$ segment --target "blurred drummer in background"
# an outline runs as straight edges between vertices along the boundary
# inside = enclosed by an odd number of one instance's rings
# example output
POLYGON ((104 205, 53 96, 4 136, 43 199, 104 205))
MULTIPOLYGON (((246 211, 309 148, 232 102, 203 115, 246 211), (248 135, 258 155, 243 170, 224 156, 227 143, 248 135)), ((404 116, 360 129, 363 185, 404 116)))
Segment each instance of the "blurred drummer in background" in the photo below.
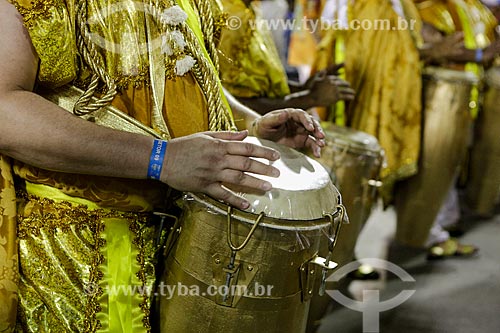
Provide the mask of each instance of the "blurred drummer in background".
POLYGON ((482 3, 486 5, 491 11, 495 16, 497 19, 497 21, 500 21, 500 1, 498 0, 482 0, 482 3))
POLYGON ((383 187, 381 192, 386 205, 392 202, 392 188, 396 181, 416 174, 420 147, 421 117, 421 100, 420 96, 421 86, 418 46, 420 42, 419 25, 416 9, 411 1, 387 1, 377 0, 335 1, 331 0, 326 2, 323 12, 323 19, 332 21, 332 28, 327 31, 319 45, 317 56, 313 70, 322 70, 334 64, 345 63, 345 78, 356 92, 356 97, 349 106, 344 119, 343 107, 339 107, 328 115, 323 114, 323 118, 335 120, 337 124, 348 126, 375 136, 386 153, 387 165, 381 172, 383 187), (358 26, 355 30, 349 28, 353 22, 374 22, 378 20, 387 20, 391 26, 386 29, 364 29, 358 26), (414 31, 410 30, 410 22, 415 22, 414 31), (398 24, 405 27, 399 29, 398 24))
MULTIPOLYGON (((463 68, 466 62, 490 63, 498 49, 497 43, 489 44, 494 38, 493 30, 495 23, 490 13, 478 0, 465 2, 467 9, 444 15, 452 1, 362 1, 329 1, 324 5, 323 18, 332 21, 335 28, 326 32, 320 44, 313 70, 320 70, 336 63, 345 62, 345 78, 358 93, 348 108, 339 104, 322 117, 374 135, 386 152, 387 166, 381 173, 383 185, 381 192, 385 205, 392 203, 394 184, 416 174, 422 142, 421 59, 430 64, 448 65, 452 68, 463 68), (372 21, 390 19, 391 29, 352 29, 350 23, 372 21), (401 25, 402 20, 406 21, 408 26, 401 25), (422 26, 421 15, 426 24, 422 26), (455 33, 462 30, 466 33, 455 33)), ((456 241, 450 242, 449 235, 438 226, 439 240, 430 235, 426 244, 425 239, 418 243, 422 247, 437 243, 440 253, 457 254, 457 250, 464 255, 476 252, 476 247, 459 245, 456 241)), ((478 93, 476 88, 471 95, 472 112, 476 112, 478 93)), ((416 245, 399 236, 398 242, 405 245, 416 245)), ((478 73, 480 69, 474 64, 467 64, 468 69, 478 73)), ((403 226, 408 229, 422 226, 403 226)), ((430 230, 422 233, 427 236, 430 230)))
MULTIPOLYGON (((419 33, 411 33, 408 17, 418 17, 412 1, 355 0, 327 0, 323 7, 322 14, 322 37, 311 72, 315 73, 335 65, 344 64, 343 78, 348 81, 356 92, 355 99, 348 104, 340 102, 327 109, 318 108, 318 112, 323 120, 328 120, 338 125, 351 127, 352 133, 359 131, 358 137, 369 134, 378 140, 378 144, 385 152, 387 162, 382 169, 380 175, 383 185, 381 192, 386 206, 392 202, 392 187, 396 181, 416 173, 420 146, 421 101, 420 94, 420 66, 417 46, 419 42, 419 33), (388 26, 381 28, 360 26, 362 22, 373 25, 378 21, 388 22, 388 26), (402 29, 398 29, 398 24, 403 25, 402 29)), ((353 259, 356 240, 370 212, 371 207, 365 207, 367 214, 354 213, 360 220, 354 218, 349 226, 345 227, 339 242, 344 253, 335 253, 334 258, 342 266, 353 259)), ((317 325, 325 300, 312 298, 309 325, 310 331, 317 325)), ((364 279, 377 279, 379 274, 370 267, 364 264, 350 277, 364 279)), ((345 201, 347 209, 369 204, 364 196, 348 195, 353 201, 345 201)), ((341 190, 347 186, 366 188, 364 184, 355 184, 356 180, 363 183, 362 179, 339 179, 337 181, 341 190)), ((365 157, 358 156, 358 163, 366 163, 365 157)), ((415 29, 420 26, 415 18, 415 29)), ((351 187, 347 192, 356 194, 351 187)), ((335 142, 330 142, 330 147, 335 146, 335 142)))
POLYGON ((222 11, 228 15, 228 25, 222 29, 218 48, 220 56, 220 73, 224 87, 241 102, 251 108, 263 114, 275 109, 277 105, 283 108, 294 107, 308 109, 314 106, 323 106, 330 105, 340 100, 353 100, 354 92, 347 82, 335 76, 333 71, 318 73, 302 85, 289 82, 270 31, 260 16, 260 1, 238 0, 221 0, 222 11))
MULTIPOLYGON (((489 10, 478 0, 459 1, 455 0, 415 0, 421 18, 424 23, 422 33, 425 43, 421 52, 422 58, 428 64, 456 70, 472 72, 479 79, 483 72, 483 67, 491 64, 500 49, 500 41, 496 40, 495 29, 497 22, 489 10)), ((424 245, 429 247, 428 259, 439 259, 451 256, 466 256, 474 254, 477 250, 476 246, 460 244, 456 239, 452 238, 445 228, 450 228, 457 223, 460 217, 459 199, 456 187, 452 186, 443 204, 429 231, 428 237, 424 245)), ((469 107, 473 119, 477 116, 479 105, 479 90, 476 85, 471 92, 469 107)), ((404 244, 406 240, 402 237, 397 236, 399 241, 404 244)), ((401 227, 402 222, 398 220, 398 227, 401 227)), ((415 225, 414 228, 423 227, 415 225)))

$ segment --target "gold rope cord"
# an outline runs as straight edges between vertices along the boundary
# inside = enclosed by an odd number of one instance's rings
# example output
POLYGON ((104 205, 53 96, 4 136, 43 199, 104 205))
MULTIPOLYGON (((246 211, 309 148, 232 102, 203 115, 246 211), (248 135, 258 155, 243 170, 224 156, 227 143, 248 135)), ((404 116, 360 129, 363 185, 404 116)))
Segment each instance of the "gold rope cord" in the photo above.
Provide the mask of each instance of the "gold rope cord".
MULTIPOLYGON (((209 62, 205 57, 200 47, 199 47, 197 38, 193 32, 185 22, 179 24, 179 29, 186 39, 187 53, 193 57, 196 61, 192 69, 195 78, 201 87, 204 94, 207 100, 209 117, 209 131, 232 130, 236 129, 234 122, 228 111, 222 101, 221 91, 219 86, 217 73, 209 62)), ((157 23, 160 27, 160 31, 167 33, 172 29, 160 19, 161 14, 157 6, 151 6, 153 16, 157 23)), ((212 54, 218 59, 216 53, 212 54)), ((213 35, 212 40, 211 44, 213 45, 213 35)), ((213 51, 215 53, 215 45, 213 51)))
POLYGON ((215 30, 214 25, 214 16, 211 7, 210 1, 206 0, 198 0, 194 2, 198 10, 201 24, 201 28, 205 39, 205 45, 210 56, 212 60, 214 66, 217 72, 220 72, 218 53, 215 46, 214 37, 215 30))
POLYGON ((78 2, 76 12, 77 30, 76 28, 78 49, 85 62, 90 68, 92 72, 92 78, 90 84, 74 106, 74 113, 79 116, 89 114, 98 110, 106 105, 110 104, 117 92, 115 83, 104 69, 103 62, 96 49, 96 48, 89 35, 86 24, 87 18, 87 2, 84 0, 78 2), (105 94, 94 102, 90 101, 94 96, 100 80, 105 84, 106 90, 105 94))
MULTIPOLYGON (((211 5, 209 0, 198 0, 193 3, 195 3, 199 12, 200 19, 206 47, 211 59, 217 73, 220 71, 218 53, 214 39, 215 30, 214 25, 214 19, 211 5)), ((216 97, 218 100, 216 113, 217 123, 215 126, 209 121, 211 131, 212 130, 234 130, 236 127, 232 119, 229 115, 222 102, 221 97, 219 92, 216 97)), ((202 78, 209 72, 195 65, 195 75, 197 78, 198 82, 208 82, 202 78)), ((187 45, 192 45, 192 33, 187 32, 185 35, 190 37, 187 45)), ((216 84, 215 90, 219 89, 218 85, 216 84)), ((210 81, 214 83, 218 81, 210 81)), ((210 70, 210 66, 208 63, 209 68, 210 70)))

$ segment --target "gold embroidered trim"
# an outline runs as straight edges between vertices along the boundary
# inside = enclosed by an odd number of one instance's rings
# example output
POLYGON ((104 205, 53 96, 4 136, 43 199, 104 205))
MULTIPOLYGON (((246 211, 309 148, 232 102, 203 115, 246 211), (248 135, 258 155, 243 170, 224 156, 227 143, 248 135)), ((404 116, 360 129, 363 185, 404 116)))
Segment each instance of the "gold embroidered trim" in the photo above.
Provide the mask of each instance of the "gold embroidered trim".
POLYGON ((117 86, 117 91, 123 91, 127 89, 131 84, 135 88, 139 88, 143 86, 149 86, 150 82, 149 67, 147 66, 143 66, 137 70, 137 74, 133 75, 127 75, 120 73, 112 77, 117 86))
POLYGON ((213 38, 216 45, 220 42, 221 35, 222 31, 222 29, 226 28, 228 23, 229 13, 225 12, 223 12, 219 14, 214 22, 214 36, 213 38))
POLYGON ((39 236, 42 229, 53 234, 57 228, 63 232, 70 231, 70 226, 74 225, 79 231, 85 227, 89 227, 93 230, 98 230, 96 224, 87 225, 84 223, 90 219, 94 223, 104 218, 123 218, 129 220, 143 219, 149 215, 148 213, 124 212, 113 210, 102 209, 90 210, 84 205, 78 205, 65 201, 57 202, 47 198, 43 198, 18 190, 17 195, 18 198, 25 201, 24 206, 19 209, 18 239, 25 239, 29 235, 39 236), (29 210, 28 216, 23 216, 22 212, 29 210), (38 218, 43 217, 44 219, 38 218))
MULTIPOLYGON (((142 284, 143 290, 147 285, 147 279, 145 269, 146 256, 145 251, 144 237, 142 237, 142 233, 143 233, 141 225, 135 221, 130 224, 129 228, 135 236, 133 240, 133 244, 139 249, 139 252, 136 259, 138 263, 140 268, 136 275, 142 284)), ((148 333, 151 332, 151 326, 149 318, 150 316, 150 299, 147 294, 148 293, 143 293, 143 301, 139 305, 144 314, 142 321, 143 325, 146 329, 148 333)))
POLYGON ((87 303, 85 311, 84 326, 84 332, 95 332, 102 327, 101 321, 96 318, 98 313, 102 310, 98 300, 103 294, 103 290, 99 283, 102 279, 104 275, 102 271, 98 268, 103 264, 105 259, 101 252, 101 251, 105 244, 105 240, 101 236, 104 230, 104 223, 101 218, 94 221, 94 232, 93 234, 95 238, 93 260, 90 267, 88 287, 93 288, 92 292, 87 292, 87 303))

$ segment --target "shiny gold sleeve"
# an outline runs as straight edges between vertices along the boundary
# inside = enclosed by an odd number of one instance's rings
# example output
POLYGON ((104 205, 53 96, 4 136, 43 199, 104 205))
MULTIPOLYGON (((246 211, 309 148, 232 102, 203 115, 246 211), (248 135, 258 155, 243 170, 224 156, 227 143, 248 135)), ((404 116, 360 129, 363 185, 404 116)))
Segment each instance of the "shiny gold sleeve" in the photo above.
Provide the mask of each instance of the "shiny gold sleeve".
POLYGON ((427 0, 428 1, 416 1, 418 10, 422 21, 431 25, 440 31, 446 34, 451 34, 458 30, 457 29, 453 17, 450 13, 449 9, 446 3, 442 2, 431 1, 427 0))
POLYGON ((38 78, 41 84, 51 87, 57 87, 65 84, 73 80, 76 76, 77 69, 76 62, 76 43, 74 15, 74 4, 64 0, 9 0, 14 4, 19 12, 23 16, 24 23, 29 32, 34 47, 40 59, 40 66, 38 78))
POLYGON ((229 16, 228 26, 222 30, 220 42, 218 48, 220 55, 220 72, 223 85, 232 94, 237 97, 259 97, 280 98, 290 93, 285 71, 269 31, 255 23, 260 19, 259 8, 248 8, 242 0, 222 0, 223 9, 229 16))

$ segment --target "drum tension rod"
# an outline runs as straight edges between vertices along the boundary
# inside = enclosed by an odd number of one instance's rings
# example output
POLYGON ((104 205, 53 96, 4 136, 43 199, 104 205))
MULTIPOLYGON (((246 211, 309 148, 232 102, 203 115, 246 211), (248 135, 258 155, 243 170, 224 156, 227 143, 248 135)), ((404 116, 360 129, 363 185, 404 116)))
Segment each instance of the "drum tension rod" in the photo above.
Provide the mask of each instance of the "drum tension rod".
POLYGON ((238 246, 234 245, 231 238, 232 230, 231 215, 232 217, 232 208, 230 205, 227 210, 227 242, 231 250, 231 254, 230 261, 228 265, 224 270, 226 273, 226 282, 225 284, 227 293, 223 294, 223 302, 227 302, 227 298, 228 299, 231 282, 235 273, 238 271, 239 267, 235 267, 235 260, 237 252, 243 249, 248 243, 251 237, 254 233, 263 217, 265 216, 265 212, 261 212, 255 221, 251 229, 242 244, 238 246))
POLYGON ((321 282, 319 290, 319 295, 322 296, 325 294, 327 273, 329 269, 327 268, 330 263, 333 251, 336 245, 342 224, 344 220, 345 212, 345 207, 342 205, 338 205, 335 214, 324 214, 330 221, 330 235, 328 241, 329 241, 328 246, 329 251, 325 261, 325 266, 322 270, 322 275, 321 282), (335 225, 335 220, 334 215, 337 216, 340 212, 340 220, 339 218, 336 228, 335 225))

